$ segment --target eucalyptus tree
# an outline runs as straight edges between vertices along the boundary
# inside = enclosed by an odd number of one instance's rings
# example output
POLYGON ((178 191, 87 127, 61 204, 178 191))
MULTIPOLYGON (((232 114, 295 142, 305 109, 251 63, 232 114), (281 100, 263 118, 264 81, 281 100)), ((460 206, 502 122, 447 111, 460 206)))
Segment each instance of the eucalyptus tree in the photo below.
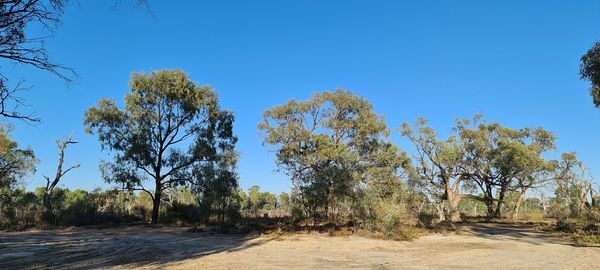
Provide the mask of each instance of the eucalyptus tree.
POLYGON ((0 196, 12 188, 13 188, 19 179, 27 174, 35 172, 35 167, 37 160, 32 149, 19 147, 18 143, 11 139, 11 127, 0 123, 0 196))
POLYGON ((542 155, 555 147, 555 136, 550 132, 541 128, 529 128, 513 129, 505 127, 498 123, 482 120, 479 114, 470 119, 463 119, 457 120, 456 131, 465 150, 462 175, 481 190, 484 195, 482 199, 487 207, 488 217, 501 218, 501 208, 507 193, 517 187, 524 193, 531 187, 541 184, 552 171, 552 166, 543 159, 542 155))
POLYGON ((581 58, 580 73, 581 79, 589 80, 591 82, 591 86, 589 90, 593 100, 593 102, 596 107, 600 107, 600 42, 596 42, 581 58))
POLYGON ((15 186, 21 178, 28 174, 35 172, 35 166, 38 162, 32 149, 28 147, 24 148, 19 146, 17 142, 13 141, 11 137, 11 127, 0 123, 0 217, 5 217, 10 220, 12 215, 4 215, 6 211, 10 212, 14 205, 15 199, 14 192, 18 192, 15 186))
MULTIPOLYGON (((522 205, 525 199, 525 196, 528 191, 542 188, 552 183, 561 182, 572 174, 573 166, 569 159, 570 153, 563 153, 560 160, 552 160, 546 161, 541 157, 545 149, 537 147, 533 144, 517 146, 513 150, 513 157, 515 160, 512 166, 517 166, 520 170, 515 173, 513 181, 510 188, 511 191, 517 192, 518 195, 511 213, 511 220, 517 220, 522 205)), ((545 130, 538 130, 544 137, 545 130)), ((549 134, 550 138, 554 140, 553 136, 549 134)))
POLYGON ((233 148, 234 144, 228 143, 219 145, 224 148, 220 149, 221 154, 217 156, 215 160, 204 162, 193 171, 194 180, 193 185, 197 194, 199 195, 199 201, 201 206, 205 211, 204 219, 208 219, 214 213, 216 213, 219 221, 221 230, 223 231, 227 217, 231 222, 239 213, 241 199, 238 195, 239 184, 238 177, 236 170, 238 155, 233 148))
POLYGON ((398 184, 398 174, 402 168, 409 166, 409 158, 388 140, 389 131, 382 117, 374 112, 371 104, 365 99, 357 96, 346 90, 337 90, 332 92, 326 91, 314 94, 306 101, 291 100, 283 105, 274 107, 264 112, 264 121, 257 127, 265 133, 264 144, 273 146, 276 153, 276 161, 278 168, 290 176, 293 185, 299 192, 305 207, 306 214, 316 217, 321 212, 330 221, 341 201, 350 200, 352 204, 357 203, 357 190, 367 186, 375 189, 383 196, 391 190, 389 186, 398 184))
MULTIPOLYGON (((131 190, 140 190, 149 194, 153 201, 152 223, 157 224, 162 192, 167 188, 183 185, 193 185, 198 182, 198 174, 206 173, 208 165, 214 165, 225 159, 224 155, 231 155, 237 139, 233 134, 233 116, 231 112, 219 109, 217 94, 208 86, 201 86, 190 80, 182 70, 164 70, 147 73, 133 73, 129 85, 132 91, 125 96, 125 106, 121 109, 114 99, 103 99, 85 112, 86 133, 97 134, 103 149, 113 151, 115 161, 101 165, 104 179, 108 182, 121 184, 125 188, 131 190), (153 185, 153 190, 147 186, 147 181, 153 185)), ((232 169, 231 164, 225 164, 219 171, 232 169)))
POLYGON ((593 177, 589 169, 579 160, 577 158, 575 153, 564 153, 560 161, 560 166, 566 170, 562 177, 556 178, 554 182, 556 185, 556 194, 566 201, 569 205, 574 213, 580 214, 588 207, 595 205, 595 192, 593 186, 593 177))
POLYGON ((412 180, 418 180, 415 182, 426 189, 434 201, 437 201, 438 214, 440 220, 445 220, 444 202, 448 203, 451 221, 456 222, 461 220, 459 205, 461 199, 465 197, 472 197, 470 194, 461 194, 462 184, 464 180, 461 169, 465 153, 462 144, 455 136, 451 136, 444 140, 440 140, 435 132, 431 127, 427 126, 428 121, 423 118, 419 118, 412 129, 410 124, 406 123, 402 124, 401 134, 406 137, 414 144, 416 152, 413 158, 415 163, 414 168, 415 175, 412 180))

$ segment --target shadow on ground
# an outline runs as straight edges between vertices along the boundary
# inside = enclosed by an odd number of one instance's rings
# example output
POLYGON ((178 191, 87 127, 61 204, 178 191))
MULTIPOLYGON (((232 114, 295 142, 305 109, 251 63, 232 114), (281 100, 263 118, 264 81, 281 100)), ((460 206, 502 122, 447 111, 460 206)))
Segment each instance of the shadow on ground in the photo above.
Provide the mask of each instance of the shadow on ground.
POLYGON ((492 223, 477 223, 475 224, 462 224, 457 226, 457 232, 460 234, 467 234, 492 240, 515 240, 536 245, 551 244, 573 245, 573 243, 567 239, 555 237, 539 229, 539 225, 533 224, 528 224, 492 223))
POLYGON ((227 235, 204 232, 199 233, 189 232, 186 228, 168 227, 152 227, 136 226, 101 229, 82 228, 61 230, 14 232, 0 232, 0 269, 94 269, 118 266, 126 268, 132 268, 176 262, 191 259, 197 259, 214 253, 237 251, 264 244, 267 240, 244 235, 227 235))

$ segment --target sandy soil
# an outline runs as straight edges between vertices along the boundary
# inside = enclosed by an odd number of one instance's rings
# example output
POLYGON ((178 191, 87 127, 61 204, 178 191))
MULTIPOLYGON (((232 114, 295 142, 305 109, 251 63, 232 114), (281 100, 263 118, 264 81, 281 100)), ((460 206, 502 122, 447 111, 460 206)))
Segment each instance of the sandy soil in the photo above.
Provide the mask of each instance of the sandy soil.
POLYGON ((333 237, 315 234, 301 234, 275 238, 266 236, 254 237, 205 233, 190 233, 184 228, 158 228, 134 227, 103 229, 73 229, 48 231, 0 232, 0 269, 129 269, 134 268, 157 269, 382 269, 600 269, 600 248, 576 247, 566 240, 553 238, 537 231, 530 225, 479 224, 462 226, 457 233, 428 235, 411 242, 402 242, 350 237, 333 237))

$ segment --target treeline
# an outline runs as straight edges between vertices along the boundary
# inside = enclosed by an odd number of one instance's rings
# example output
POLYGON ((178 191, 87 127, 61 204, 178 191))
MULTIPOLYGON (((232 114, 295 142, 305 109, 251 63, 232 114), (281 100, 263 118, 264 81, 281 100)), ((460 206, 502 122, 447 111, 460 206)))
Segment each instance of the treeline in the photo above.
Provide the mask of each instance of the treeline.
MULTIPOLYGON (((37 227, 103 225, 143 224, 152 222, 152 214, 153 200, 147 193, 118 190, 103 190, 98 188, 92 191, 87 191, 79 189, 74 190, 58 188, 52 193, 52 216, 48 216, 48 212, 44 204, 45 187, 40 187, 33 191, 26 191, 23 187, 2 194, 6 195, 0 203, 0 228, 26 228, 37 227)), ((243 218, 261 218, 265 215, 275 217, 288 217, 293 206, 294 202, 288 193, 284 192, 278 195, 268 192, 261 192, 260 187, 255 185, 250 188, 246 192, 240 189, 234 198, 236 207, 225 213, 225 220, 221 220, 222 216, 218 210, 198 199, 197 195, 191 189, 184 187, 167 190, 161 200, 164 206, 159 213, 161 222, 165 224, 182 225, 192 225, 199 224, 212 225, 233 224, 239 222, 243 218)))
POLYGON ((562 221, 571 219, 598 222, 598 194, 588 170, 573 152, 557 154, 555 134, 540 127, 510 128, 477 115, 467 119, 458 119, 447 137, 441 138, 425 119, 403 124, 397 129, 391 129, 367 100, 346 90, 326 91, 314 94, 306 101, 293 100, 265 111, 258 128, 263 134, 265 147, 275 152, 278 169, 288 175, 292 184, 291 193, 273 194, 254 186, 246 192, 240 192, 237 171, 236 137, 233 133, 234 118, 232 112, 220 109, 217 94, 211 87, 198 85, 180 70, 133 74, 130 83, 131 92, 126 95, 123 106, 113 99, 104 99, 84 113, 86 132, 97 136, 103 150, 111 153, 113 160, 100 162, 103 180, 116 186, 116 190, 87 192, 55 188, 67 172, 78 168, 78 164, 63 169, 66 146, 77 142, 69 138, 57 142, 60 151, 56 177, 46 177, 47 186, 32 193, 19 188, 19 179, 35 171, 36 157, 31 149, 21 147, 10 138, 10 129, 0 128, 0 219, 2 226, 76 225, 126 223, 159 223, 218 224, 222 227, 235 226, 243 217, 280 216, 285 222, 310 226, 347 226, 392 235, 403 234, 405 229, 416 226, 429 227, 440 221, 458 222, 469 215, 491 219, 508 219, 554 217, 562 221), (411 149, 400 149, 392 140, 393 136, 413 143, 411 149))
POLYGON ((460 221, 467 212, 461 211, 461 203, 468 201, 484 208, 476 212, 488 219, 519 218, 526 196, 536 190, 544 189, 539 207, 544 211, 543 215, 565 218, 591 213, 597 216, 597 194, 587 169, 574 153, 563 153, 559 159, 548 159, 549 153, 556 151, 556 137, 550 132, 540 127, 509 128, 476 115, 469 119, 458 119, 448 138, 440 138, 425 119, 418 119, 414 124, 404 123, 397 132, 392 132, 386 125, 381 115, 376 114, 368 101, 345 90, 317 93, 304 102, 294 100, 266 111, 259 127, 265 134, 265 145, 271 146, 277 154, 277 166, 291 178, 305 217, 311 218, 315 223, 360 224, 366 228, 385 231, 400 227, 404 223, 423 223, 434 215, 440 221, 460 221), (413 143, 412 155, 392 144, 390 137, 395 134, 413 143), (549 200, 547 189, 555 188, 553 199, 549 200))

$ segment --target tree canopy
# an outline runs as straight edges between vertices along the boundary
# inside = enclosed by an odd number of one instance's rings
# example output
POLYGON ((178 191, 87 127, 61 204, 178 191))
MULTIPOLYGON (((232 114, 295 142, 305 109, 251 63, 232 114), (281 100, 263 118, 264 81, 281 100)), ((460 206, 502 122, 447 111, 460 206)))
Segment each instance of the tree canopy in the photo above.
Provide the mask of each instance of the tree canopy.
POLYGON ((587 80, 591 82, 591 86, 589 90, 592 97, 593 102, 596 107, 600 107, 600 42, 596 42, 581 58, 580 72, 581 78, 587 80))
POLYGON ((133 73, 129 85, 132 91, 125 96, 125 106, 121 110, 114 99, 102 99, 97 105, 85 111, 86 132, 97 134, 103 148, 114 152, 114 162, 102 165, 105 181, 119 184, 128 189, 145 191, 154 199, 153 223, 157 222, 161 194, 165 189, 181 185, 198 183, 198 178, 206 176, 207 170, 223 170, 231 169, 231 156, 237 139, 233 134, 233 116, 231 112, 219 109, 217 95, 210 86, 201 86, 190 80, 184 72, 177 70, 165 70, 146 73, 133 73), (150 179, 154 185, 154 193, 144 185, 150 179))
MULTIPOLYGON (((336 203, 342 200, 355 197, 355 192, 363 185, 378 187, 399 183, 397 174, 401 168, 409 165, 408 157, 388 140, 389 131, 382 117, 376 114, 368 101, 345 90, 337 90, 332 92, 327 91, 313 94, 310 99, 300 102, 293 100, 284 105, 274 107, 264 112, 264 121, 258 126, 265 134, 264 144, 274 146, 277 156, 276 164, 290 176, 294 187, 298 189, 309 213, 315 215, 322 212, 323 217, 329 218, 331 210, 335 209, 336 203)), ((384 193, 390 189, 381 187, 380 192, 384 193)))
POLYGON ((3 124, 0 127, 0 193, 2 193, 4 189, 10 188, 22 177, 29 173, 35 172, 35 167, 37 160, 32 149, 28 148, 20 148, 17 142, 13 141, 10 136, 11 127, 3 124))

